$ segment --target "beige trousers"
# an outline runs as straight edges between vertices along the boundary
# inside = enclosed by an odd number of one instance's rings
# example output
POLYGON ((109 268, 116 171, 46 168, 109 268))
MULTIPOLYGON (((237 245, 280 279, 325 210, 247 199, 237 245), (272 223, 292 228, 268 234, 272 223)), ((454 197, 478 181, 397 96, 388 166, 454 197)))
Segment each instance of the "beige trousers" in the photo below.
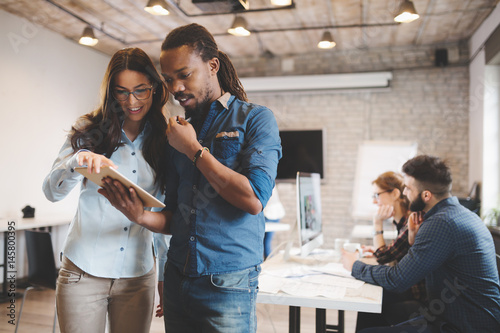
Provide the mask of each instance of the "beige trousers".
POLYGON ((116 279, 95 277, 84 272, 64 256, 57 281, 56 294, 56 301, 60 327, 62 333, 105 333, 106 319, 108 320, 108 333, 149 333, 154 305, 155 283, 155 276, 154 269, 143 276, 135 278, 124 278, 116 279))

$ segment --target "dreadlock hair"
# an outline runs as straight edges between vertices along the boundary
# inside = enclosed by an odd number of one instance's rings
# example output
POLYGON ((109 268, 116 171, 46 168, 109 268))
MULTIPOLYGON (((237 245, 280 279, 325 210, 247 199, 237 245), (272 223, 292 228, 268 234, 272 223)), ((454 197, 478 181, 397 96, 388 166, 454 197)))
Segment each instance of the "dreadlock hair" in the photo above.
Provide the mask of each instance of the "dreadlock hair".
POLYGON ((201 58, 205 63, 214 58, 219 59, 220 64, 220 68, 217 74, 218 81, 223 90, 230 93, 243 101, 248 101, 246 93, 239 79, 236 71, 232 63, 226 54, 219 50, 214 38, 210 32, 203 26, 194 23, 179 27, 171 31, 166 37, 161 46, 162 51, 173 49, 186 45, 192 48, 201 58))
POLYGON ((166 166, 166 121, 162 111, 168 97, 168 93, 165 84, 148 55, 142 50, 138 48, 125 48, 115 53, 109 63, 102 82, 100 91, 101 95, 100 105, 92 112, 85 115, 80 118, 82 126, 73 126, 69 134, 70 142, 75 153, 83 148, 95 153, 105 155, 108 159, 121 145, 121 128, 125 115, 118 101, 111 95, 115 85, 115 77, 124 70, 130 70, 142 73, 149 79, 153 87, 151 108, 143 120, 143 126, 148 120, 152 130, 145 139, 143 145, 143 155, 145 159, 155 172, 155 183, 159 184, 163 192, 166 181, 166 176, 164 171, 166 166))

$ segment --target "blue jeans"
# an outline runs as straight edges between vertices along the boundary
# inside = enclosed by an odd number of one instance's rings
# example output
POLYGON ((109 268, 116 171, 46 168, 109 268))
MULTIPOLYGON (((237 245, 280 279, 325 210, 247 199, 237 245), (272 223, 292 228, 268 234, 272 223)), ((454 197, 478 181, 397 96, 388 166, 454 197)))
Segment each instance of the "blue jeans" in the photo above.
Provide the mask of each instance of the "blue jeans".
POLYGON ((256 300, 259 274, 261 270, 260 265, 245 270, 223 274, 215 274, 192 278, 182 275, 178 268, 167 261, 164 276, 164 316, 166 332, 187 333, 221 333, 225 332, 230 333, 238 332, 245 333, 256 333, 256 300))

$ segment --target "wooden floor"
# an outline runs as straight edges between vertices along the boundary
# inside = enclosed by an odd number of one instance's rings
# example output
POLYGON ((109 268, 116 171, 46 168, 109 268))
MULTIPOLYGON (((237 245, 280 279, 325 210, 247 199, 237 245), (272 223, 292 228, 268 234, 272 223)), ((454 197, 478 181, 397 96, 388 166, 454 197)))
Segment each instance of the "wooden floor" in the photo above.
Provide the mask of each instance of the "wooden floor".
MULTIPOLYGON (((50 290, 44 291, 29 291, 27 300, 23 310, 21 323, 18 330, 19 333, 37 333, 52 332, 52 326, 54 311, 54 291, 50 290)), ((257 333, 288 333, 288 306, 262 304, 258 304, 257 308, 258 328, 257 333)), ((310 308, 301 308, 301 332, 306 333, 311 333, 315 331, 315 310, 310 308)), ((0 333, 14 333, 15 327, 8 323, 8 309, 9 303, 2 303, 0 306, 0 333)), ((345 315, 346 333, 353 333, 355 328, 356 312, 345 311, 345 315)), ((157 318, 153 318, 150 333, 164 333, 163 323, 163 319, 157 318)), ((331 310, 327 310, 327 323, 332 324, 337 324, 337 311, 331 310)), ((17 317, 22 299, 16 299, 16 315, 17 317)), ((57 327, 56 332, 60 332, 57 327)))

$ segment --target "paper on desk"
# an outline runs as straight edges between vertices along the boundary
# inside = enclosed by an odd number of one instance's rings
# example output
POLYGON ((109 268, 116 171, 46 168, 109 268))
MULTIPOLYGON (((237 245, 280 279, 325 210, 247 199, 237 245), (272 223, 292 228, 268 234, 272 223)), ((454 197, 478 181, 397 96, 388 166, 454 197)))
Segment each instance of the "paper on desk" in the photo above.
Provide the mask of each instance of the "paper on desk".
POLYGON ((301 279, 293 279, 274 276, 266 274, 262 274, 259 279, 259 291, 270 293, 277 293, 280 291, 295 296, 311 297, 320 296, 336 299, 344 297, 346 293, 346 288, 327 284, 312 283, 301 279))
POLYGON ((278 277, 267 274, 261 274, 259 278, 259 291, 270 293, 278 293, 283 283, 283 278, 278 277))
POLYGON ((322 296, 330 298, 335 299, 343 298, 346 293, 346 288, 329 285, 324 285, 316 283, 310 283, 302 279, 296 280, 292 280, 288 279, 285 283, 280 289, 284 292, 291 295, 298 296, 308 297, 315 296, 322 296))
POLYGON ((336 276, 322 274, 320 275, 316 275, 306 276, 300 279, 300 281, 318 284, 331 286, 348 288, 355 289, 362 287, 364 284, 364 282, 359 280, 348 278, 336 276))
POLYGON ((340 276, 348 278, 355 279, 351 276, 351 272, 345 269, 341 263, 328 263, 328 264, 321 266, 314 267, 313 270, 324 273, 340 276))
POLYGON ((321 272, 316 271, 307 266, 290 266, 292 267, 288 267, 277 269, 272 269, 266 270, 266 274, 267 274, 279 277, 292 278, 298 278, 309 275, 314 275, 321 274, 321 272))
POLYGON ((325 285, 350 288, 358 288, 363 286, 364 282, 356 279, 351 276, 350 272, 343 268, 342 264, 336 263, 332 263, 326 265, 309 267, 311 266, 297 266, 271 270, 266 270, 266 274, 277 278, 294 279, 299 279, 304 282, 319 283, 325 285))
POLYGON ((358 297, 372 299, 376 301, 381 301, 382 295, 382 291, 380 287, 374 285, 368 284, 366 284, 364 288, 355 289, 351 288, 346 289, 346 296, 351 297, 358 297))

